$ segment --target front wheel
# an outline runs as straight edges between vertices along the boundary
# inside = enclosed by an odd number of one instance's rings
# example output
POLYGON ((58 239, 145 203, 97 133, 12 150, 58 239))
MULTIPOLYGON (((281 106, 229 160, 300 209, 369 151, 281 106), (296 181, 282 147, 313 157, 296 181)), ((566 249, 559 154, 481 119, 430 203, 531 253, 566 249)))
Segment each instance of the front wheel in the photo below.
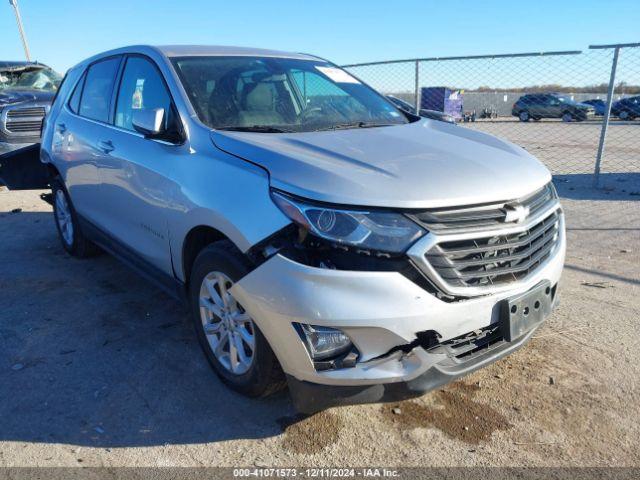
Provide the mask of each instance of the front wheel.
POLYGON ((519 114, 519 120, 523 122, 528 122, 530 118, 529 112, 525 111, 521 111, 519 114))
POLYGON ((71 255, 79 258, 90 257, 100 252, 99 248, 84 236, 79 224, 77 215, 62 181, 60 177, 56 177, 51 183, 52 191, 54 217, 59 237, 64 249, 71 255))
POLYGON ((628 111, 624 110, 620 112, 618 116, 620 120, 628 120, 630 119, 630 115, 628 111))
POLYGON ((190 278, 190 305, 192 318, 198 339, 208 361, 221 380, 234 390, 251 397, 265 396, 283 388, 286 383, 280 366, 266 339, 251 317, 230 291, 234 284, 249 272, 246 258, 229 241, 219 241, 205 248, 197 257, 190 278))
POLYGON ((562 121, 566 123, 570 122, 574 119, 573 115, 569 112, 565 112, 562 116, 562 121))

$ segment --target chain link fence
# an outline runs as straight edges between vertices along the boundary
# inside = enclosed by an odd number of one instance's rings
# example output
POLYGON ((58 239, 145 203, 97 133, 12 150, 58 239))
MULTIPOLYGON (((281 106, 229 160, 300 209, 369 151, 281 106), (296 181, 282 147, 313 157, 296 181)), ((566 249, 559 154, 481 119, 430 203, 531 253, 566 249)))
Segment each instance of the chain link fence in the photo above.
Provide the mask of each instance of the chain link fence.
POLYGON ((568 227, 578 230, 640 229, 640 43, 603 46, 592 46, 584 51, 569 51, 462 57, 430 58, 350 65, 344 66, 347 70, 385 95, 390 95, 420 108, 441 111, 454 117, 460 128, 472 128, 504 138, 523 147, 546 164, 551 171, 568 213, 568 227))

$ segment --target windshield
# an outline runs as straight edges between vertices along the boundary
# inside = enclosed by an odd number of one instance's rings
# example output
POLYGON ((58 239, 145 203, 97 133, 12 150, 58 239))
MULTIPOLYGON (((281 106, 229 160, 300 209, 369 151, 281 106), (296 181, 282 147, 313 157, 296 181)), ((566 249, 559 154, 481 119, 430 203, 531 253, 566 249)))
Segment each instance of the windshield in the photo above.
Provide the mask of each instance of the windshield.
POLYGON ((173 62, 195 110, 202 122, 215 129, 243 130, 269 133, 314 131, 347 128, 362 128, 403 124, 408 122, 396 107, 383 97, 341 69, 326 62, 281 58, 245 57, 212 57, 176 57, 173 62))
POLYGON ((26 67, 24 68, 5 70, 0 70, 0 90, 7 89, 16 89, 50 91, 55 92, 62 81, 60 75, 51 69, 39 67, 26 67))

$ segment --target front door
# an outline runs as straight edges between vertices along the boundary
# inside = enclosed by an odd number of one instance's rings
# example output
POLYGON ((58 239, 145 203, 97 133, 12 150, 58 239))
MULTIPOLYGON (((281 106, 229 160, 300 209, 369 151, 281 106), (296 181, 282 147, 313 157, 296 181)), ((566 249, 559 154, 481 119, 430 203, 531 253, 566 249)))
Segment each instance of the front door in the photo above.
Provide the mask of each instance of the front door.
POLYGON ((545 108, 546 112, 545 117, 550 118, 560 118, 562 115, 562 107, 561 103, 558 98, 554 96, 549 95, 545 97, 545 108))
POLYGON ((137 109, 151 109, 162 108, 165 112, 165 128, 169 129, 174 118, 171 98, 159 71, 149 58, 136 55, 127 57, 116 98, 115 112, 107 141, 112 149, 99 165, 102 200, 109 213, 104 216, 104 226, 107 232, 133 251, 150 265, 168 274, 173 274, 167 219, 169 209, 175 208, 175 201, 180 193, 180 188, 171 175, 178 170, 175 166, 183 147, 164 140, 149 139, 135 130, 132 123, 132 114, 137 109))

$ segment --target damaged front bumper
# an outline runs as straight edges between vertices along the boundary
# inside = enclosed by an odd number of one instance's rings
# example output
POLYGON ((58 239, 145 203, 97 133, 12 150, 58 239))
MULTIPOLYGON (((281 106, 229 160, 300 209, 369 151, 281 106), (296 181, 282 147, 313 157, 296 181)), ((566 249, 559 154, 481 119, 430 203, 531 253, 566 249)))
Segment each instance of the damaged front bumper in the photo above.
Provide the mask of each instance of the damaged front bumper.
POLYGON ((509 343, 500 336, 499 327, 504 302, 531 289, 542 282, 554 286, 553 293, 555 304, 555 287, 559 280, 564 262, 565 240, 563 233, 552 257, 528 278, 514 285, 512 290, 454 301, 441 300, 400 273, 335 270, 308 266, 276 254, 234 285, 231 292, 252 317, 267 339, 287 376, 294 403, 300 412, 310 413, 334 405, 396 400, 421 394, 502 358, 526 343, 535 327, 509 343), (358 360, 353 367, 322 370, 316 368, 295 328, 295 322, 339 329, 349 336, 358 352, 358 360), (437 338, 436 345, 422 340, 427 338, 437 338))
MULTIPOLYGON (((458 363, 449 358, 444 359, 439 363, 434 364, 425 371, 411 380, 371 385, 344 385, 340 386, 320 384, 299 380, 292 376, 287 375, 288 384, 295 407, 299 412, 309 414, 334 406, 345 405, 384 402, 394 402, 419 396, 490 364, 512 353, 524 345, 531 337, 537 328, 535 327, 520 338, 512 342, 502 342, 494 348, 489 348, 474 356, 467 361, 458 363)), ((417 349, 413 354, 424 357, 430 355, 423 350, 417 349)), ((423 358, 425 364, 430 363, 428 358, 423 358)))

